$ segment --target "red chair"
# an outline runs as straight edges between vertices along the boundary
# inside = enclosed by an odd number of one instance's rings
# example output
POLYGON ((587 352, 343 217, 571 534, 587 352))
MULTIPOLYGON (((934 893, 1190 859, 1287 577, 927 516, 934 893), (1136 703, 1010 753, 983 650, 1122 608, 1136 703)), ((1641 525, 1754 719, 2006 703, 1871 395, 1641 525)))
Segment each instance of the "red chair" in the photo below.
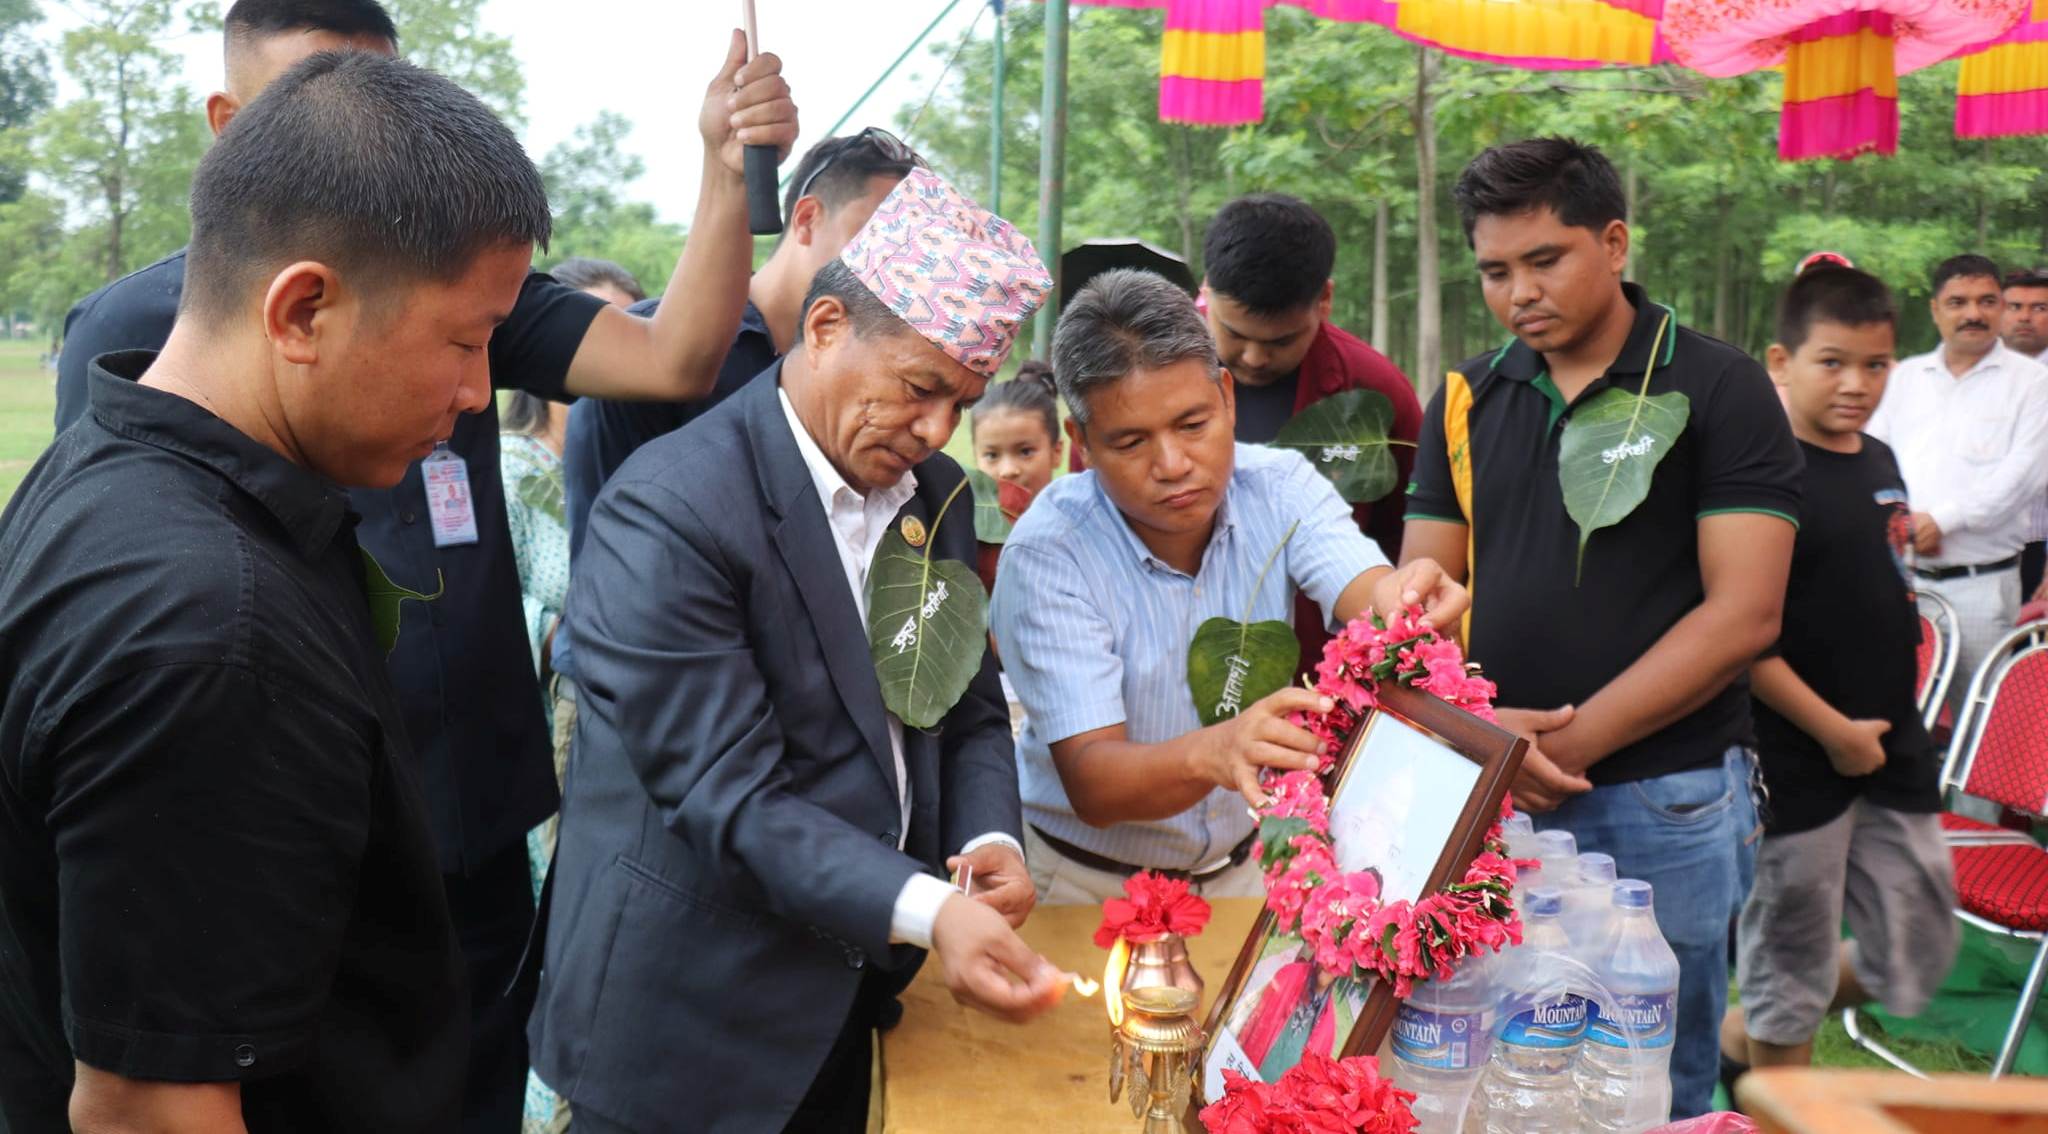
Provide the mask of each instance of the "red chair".
MULTIPOLYGON (((2048 623, 2032 623, 2013 631, 1989 652, 1972 679, 1941 773, 1941 789, 1980 797, 2036 819, 2048 816, 2048 623)), ((2034 1005, 2048 976, 2048 854, 2023 834, 1947 813, 1941 819, 1953 853, 1959 920, 1989 932, 2036 943, 2037 949, 1991 1072, 1993 1079, 2007 1074, 2016 1056, 2034 1005)), ((1921 1076, 1920 1071, 1864 1034, 1855 1007, 1843 1012, 1843 1023, 1853 1040, 1900 1069, 1921 1076)))

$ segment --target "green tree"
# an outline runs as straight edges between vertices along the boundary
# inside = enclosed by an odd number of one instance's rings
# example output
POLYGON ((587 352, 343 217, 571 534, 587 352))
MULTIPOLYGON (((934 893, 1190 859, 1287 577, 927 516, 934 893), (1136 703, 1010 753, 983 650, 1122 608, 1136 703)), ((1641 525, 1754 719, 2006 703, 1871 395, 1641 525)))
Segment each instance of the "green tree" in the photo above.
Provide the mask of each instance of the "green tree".
POLYGON ((683 228, 658 221, 653 205, 625 198, 625 191, 644 173, 644 161, 623 147, 632 125, 622 114, 607 111, 575 131, 571 139, 553 148, 541 162, 541 170, 556 220, 548 255, 551 263, 577 255, 613 260, 631 271, 651 293, 659 293, 675 267, 683 240, 683 228))
MULTIPOLYGON (((190 178, 205 145, 206 131, 192 92, 178 80, 181 63, 157 43, 171 31, 175 12, 172 0, 81 0, 74 8, 85 22, 63 35, 60 54, 64 69, 81 90, 81 97, 46 112, 32 128, 32 168, 70 204, 81 224, 71 249, 101 282, 108 281, 183 244, 189 228, 186 206, 190 178)), ((48 265, 50 272, 66 272, 64 265, 48 265)))
POLYGON ((507 122, 517 127, 523 125, 524 76, 508 36, 489 31, 481 16, 486 0, 384 0, 400 34, 400 49, 410 61, 442 73, 478 96, 507 122))
MULTIPOLYGON (((0 0, 0 135, 26 126, 49 104, 52 93, 47 54, 29 30, 42 19, 35 0, 0 0)), ((28 172, 26 162, 19 159, 0 161, 0 203, 15 201, 25 189, 28 172)))

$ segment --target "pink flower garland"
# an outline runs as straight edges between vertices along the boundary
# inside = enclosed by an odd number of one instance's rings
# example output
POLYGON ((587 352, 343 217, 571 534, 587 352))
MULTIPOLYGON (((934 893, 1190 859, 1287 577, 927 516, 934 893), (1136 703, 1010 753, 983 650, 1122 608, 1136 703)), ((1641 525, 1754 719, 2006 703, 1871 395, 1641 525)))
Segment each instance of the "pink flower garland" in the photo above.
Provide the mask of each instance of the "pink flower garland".
MULTIPOLYGON (((1267 891, 1267 906, 1276 915, 1281 933, 1299 933, 1324 971, 1392 981, 1396 996, 1407 997, 1415 982, 1450 975, 1466 955, 1521 942, 1522 923, 1508 895, 1516 879, 1516 865, 1505 856, 1499 821, 1487 832, 1485 849, 1459 881, 1412 904, 1404 899, 1381 905, 1378 878, 1370 872, 1340 874, 1329 829, 1329 803, 1323 779, 1333 768, 1335 756, 1326 754, 1321 770, 1269 775, 1264 784, 1270 799, 1260 811, 1259 850, 1267 891)), ((1317 669, 1317 690, 1337 702, 1330 713, 1297 715, 1295 722, 1325 740, 1332 755, 1376 700, 1374 690, 1386 679, 1410 685, 1491 722, 1494 686, 1465 664, 1460 647, 1421 621, 1419 607, 1402 612, 1387 626, 1376 614, 1355 620, 1328 643, 1317 669)), ((1513 808, 1503 800, 1502 817, 1513 808)))

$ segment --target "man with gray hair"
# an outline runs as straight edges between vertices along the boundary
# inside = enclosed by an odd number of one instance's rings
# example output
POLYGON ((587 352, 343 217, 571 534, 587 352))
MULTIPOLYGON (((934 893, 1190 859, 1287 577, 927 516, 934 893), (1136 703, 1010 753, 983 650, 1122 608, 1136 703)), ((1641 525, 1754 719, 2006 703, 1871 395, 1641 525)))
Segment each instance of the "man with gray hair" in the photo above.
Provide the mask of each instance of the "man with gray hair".
POLYGON ((1042 903, 1095 902, 1120 893, 1125 878, 1142 869, 1186 878, 1210 896, 1253 896, 1262 892, 1245 802, 1262 803, 1259 772, 1313 768, 1319 747, 1316 737, 1286 720, 1295 711, 1329 709, 1329 700, 1302 688, 1282 688, 1213 725, 1202 726, 1186 676, 1190 637, 1207 617, 1288 621, 1293 590, 1307 594, 1336 626, 1365 613, 1421 603, 1432 625, 1451 625, 1468 605, 1465 590, 1424 559, 1396 571, 1358 527, 1334 488, 1296 453, 1236 443, 1234 384, 1192 299, 1158 275, 1124 269, 1100 275, 1074 299, 1058 324, 1053 359, 1074 445, 1084 453, 1089 471, 1054 482, 1023 517, 1008 540, 992 603, 991 624, 1003 662, 1030 716, 1018 745, 1028 858, 1042 903))

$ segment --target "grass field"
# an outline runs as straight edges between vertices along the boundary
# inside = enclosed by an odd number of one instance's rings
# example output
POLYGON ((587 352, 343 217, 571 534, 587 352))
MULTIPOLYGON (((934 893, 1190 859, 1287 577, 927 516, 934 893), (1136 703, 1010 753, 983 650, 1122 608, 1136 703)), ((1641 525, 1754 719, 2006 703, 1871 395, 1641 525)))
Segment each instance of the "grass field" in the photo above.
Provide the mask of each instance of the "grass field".
POLYGON ((40 341, 0 340, 0 505, 6 501, 49 442, 53 432, 55 370, 43 370, 37 363, 45 344, 40 341))

